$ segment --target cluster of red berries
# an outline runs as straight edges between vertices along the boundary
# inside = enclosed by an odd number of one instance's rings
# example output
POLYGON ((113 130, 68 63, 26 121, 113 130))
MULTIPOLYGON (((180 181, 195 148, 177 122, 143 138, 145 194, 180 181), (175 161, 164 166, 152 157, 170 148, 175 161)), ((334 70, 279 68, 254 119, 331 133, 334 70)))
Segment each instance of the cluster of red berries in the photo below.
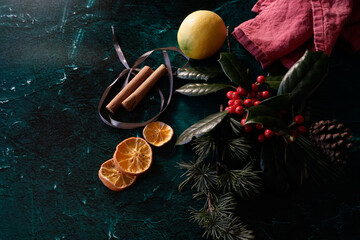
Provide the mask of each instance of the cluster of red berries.
MULTIPOLYGON (((298 125, 296 129, 294 129, 290 130, 291 135, 294 139, 296 137, 298 133, 303 134, 307 132, 307 128, 305 126, 301 125, 304 121, 304 117, 302 115, 298 115, 294 117, 293 122, 291 125, 298 125)), ((267 139, 265 138, 271 138, 274 134, 276 135, 280 135, 277 133, 275 133, 272 131, 268 129, 267 129, 263 132, 265 133, 260 133, 257 138, 259 142, 263 142, 267 139)), ((261 128, 262 130, 262 125, 260 124, 255 124, 256 128, 260 130, 261 128)))
MULTIPOLYGON (((264 142, 268 138, 270 138, 278 134, 269 129, 263 129, 263 125, 261 123, 251 124, 245 124, 247 113, 245 113, 245 110, 253 106, 258 105, 261 101, 270 97, 269 91, 259 91, 259 86, 265 82, 265 77, 261 75, 257 77, 257 82, 252 85, 252 92, 247 92, 244 88, 240 87, 237 88, 236 91, 227 91, 226 95, 228 99, 228 105, 225 110, 232 114, 242 115, 241 123, 243 127, 244 131, 248 133, 252 131, 254 127, 262 132, 258 133, 257 140, 260 142, 264 142)), ((301 125, 304 121, 304 117, 302 115, 298 115, 293 119, 294 123, 299 125, 296 130, 291 131, 293 138, 299 133, 305 133, 307 130, 305 126, 301 125)))
POLYGON ((299 115, 295 116, 293 120, 295 122, 293 123, 298 125, 296 129, 291 130, 291 133, 293 137, 297 137, 296 136, 298 133, 303 134, 307 132, 307 128, 305 126, 301 125, 304 121, 304 117, 302 115, 299 115))
POLYGON ((252 85, 252 91, 248 92, 243 88, 239 86, 236 90, 237 91, 229 91, 225 94, 229 100, 228 105, 225 109, 227 111, 231 114, 233 114, 242 115, 245 111, 246 109, 259 104, 261 100, 266 99, 270 97, 270 95, 269 91, 259 91, 259 90, 258 86, 266 81, 264 76, 258 76, 257 78, 257 82, 253 84, 252 85))

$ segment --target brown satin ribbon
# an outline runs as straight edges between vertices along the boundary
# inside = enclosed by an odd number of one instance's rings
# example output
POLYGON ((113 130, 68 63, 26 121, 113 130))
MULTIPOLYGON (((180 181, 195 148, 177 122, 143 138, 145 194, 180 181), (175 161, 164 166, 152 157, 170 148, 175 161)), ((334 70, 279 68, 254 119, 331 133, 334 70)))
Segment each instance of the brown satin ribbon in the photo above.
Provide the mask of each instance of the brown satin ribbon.
POLYGON ((117 39, 115 35, 114 29, 112 26, 113 41, 114 47, 121 62, 126 69, 123 70, 115 80, 115 81, 108 86, 105 90, 100 100, 98 107, 98 113, 102 121, 109 126, 121 129, 132 129, 142 127, 155 120, 163 113, 169 104, 171 100, 173 91, 173 75, 172 71, 171 64, 167 51, 173 51, 177 52, 187 59, 186 67, 189 63, 189 58, 185 56, 179 48, 175 47, 171 47, 159 48, 151 50, 147 52, 140 56, 134 64, 133 67, 129 67, 125 57, 121 49, 117 39), (105 110, 105 104, 104 102, 115 83, 122 79, 126 76, 123 87, 128 84, 131 75, 140 70, 137 67, 149 57, 154 51, 162 51, 163 56, 165 65, 168 71, 170 89, 169 96, 166 102, 162 91, 158 90, 161 100, 160 111, 153 117, 143 122, 121 122, 113 119, 109 112, 105 110))

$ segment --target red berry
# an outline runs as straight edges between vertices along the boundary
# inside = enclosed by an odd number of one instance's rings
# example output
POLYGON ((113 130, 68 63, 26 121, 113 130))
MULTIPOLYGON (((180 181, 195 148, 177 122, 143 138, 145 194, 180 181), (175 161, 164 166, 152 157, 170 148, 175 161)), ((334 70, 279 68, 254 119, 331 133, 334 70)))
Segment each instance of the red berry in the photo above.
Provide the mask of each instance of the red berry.
POLYGON ((226 94, 227 98, 232 99, 233 97, 233 95, 234 91, 228 91, 226 94))
POLYGON ((233 92, 232 95, 232 99, 240 99, 241 96, 240 93, 236 92, 233 92))
POLYGON ((234 106, 230 106, 224 109, 230 113, 230 114, 234 114, 235 112, 235 107, 234 106))
POLYGON ((252 125, 251 124, 247 124, 243 126, 244 130, 244 131, 248 133, 252 131, 252 125))
POLYGON ((261 103, 259 102, 261 101, 255 101, 253 105, 255 106, 261 103))
POLYGON ((261 141, 261 143, 265 141, 266 139, 264 135, 265 134, 259 134, 257 138, 260 143, 261 141))
POLYGON ((262 92, 257 92, 256 97, 258 99, 260 99, 262 96, 262 92))
POLYGON ((257 77, 257 82, 261 84, 265 82, 265 77, 261 75, 257 77))
POLYGON ((252 84, 252 92, 256 93, 257 91, 258 93, 258 85, 256 84, 252 84))
POLYGON ((298 124, 300 124, 304 122, 304 117, 302 115, 298 115, 294 117, 294 122, 298 124))
POLYGON ((256 129, 261 130, 263 127, 264 126, 260 123, 256 123, 255 126, 256 129))
POLYGON ((244 106, 249 107, 250 107, 254 104, 253 103, 251 99, 245 99, 243 103, 244 103, 244 106))
POLYGON ((230 106, 234 106, 235 100, 231 99, 228 101, 228 105, 230 106))
POLYGON ((233 105, 236 106, 234 107, 242 105, 243 103, 241 99, 236 99, 235 98, 234 103, 233 105))
POLYGON ((246 95, 246 93, 247 93, 245 89, 241 87, 238 87, 236 91, 242 96, 246 95))
POLYGON ((246 117, 245 119, 244 117, 241 121, 241 125, 245 126, 246 117))
POLYGON ((269 98, 270 97, 270 93, 267 91, 263 91, 262 94, 262 98, 265 99, 269 98))
POLYGON ((243 114, 245 110, 244 110, 243 106, 236 106, 235 111, 235 113, 239 115, 243 114))
POLYGON ((268 129, 266 129, 264 133, 265 137, 267 138, 271 138, 273 135, 274 134, 273 131, 272 131, 268 129))
POLYGON ((304 126, 299 126, 298 128, 298 132, 302 134, 305 134, 307 132, 307 128, 304 126))
POLYGON ((247 97, 250 98, 254 98, 256 95, 256 93, 254 92, 250 92, 252 93, 247 93, 247 97))

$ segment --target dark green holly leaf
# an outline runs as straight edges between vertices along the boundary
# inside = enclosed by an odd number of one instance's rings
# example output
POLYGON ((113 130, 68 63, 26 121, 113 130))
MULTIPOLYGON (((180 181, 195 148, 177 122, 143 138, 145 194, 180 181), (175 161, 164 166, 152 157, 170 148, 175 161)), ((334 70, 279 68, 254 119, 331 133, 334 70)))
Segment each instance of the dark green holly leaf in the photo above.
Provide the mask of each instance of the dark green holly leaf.
POLYGON ((287 108, 290 104, 290 94, 285 94, 283 95, 278 95, 267 99, 263 101, 259 104, 248 109, 248 113, 245 124, 252 123, 261 123, 264 127, 280 133, 285 132, 287 127, 286 123, 279 117, 279 112, 282 110, 287 108))
POLYGON ((177 140, 176 145, 181 145, 185 144, 189 142, 195 137, 199 137, 209 132, 215 128, 225 117, 228 113, 227 111, 221 111, 223 112, 218 112, 210 115, 196 123, 191 126, 187 129, 179 136, 177 140))
POLYGON ((246 124, 251 123, 260 123, 262 124, 264 128, 269 129, 276 132, 280 134, 282 134, 286 133, 286 130, 287 126, 283 120, 281 118, 277 117, 270 116, 264 115, 259 115, 255 117, 251 116, 250 118, 251 119, 246 121, 246 124))
POLYGON ((234 83, 242 87, 248 91, 251 91, 252 87, 252 83, 250 77, 250 76, 242 62, 237 58, 235 54, 226 52, 221 52, 220 55, 220 59, 218 60, 226 76, 234 83))
POLYGON ((269 87, 273 89, 278 90, 279 87, 282 80, 284 76, 282 75, 271 75, 266 77, 266 82, 265 82, 269 87))
POLYGON ((287 171, 288 172, 290 176, 298 186, 302 185, 305 179, 307 179, 307 171, 305 167, 305 156, 303 150, 296 144, 292 142, 289 142, 286 147, 285 150, 285 164, 287 171))
POLYGON ((177 77, 181 79, 194 80, 200 80, 207 81, 210 79, 219 78, 223 76, 224 74, 221 68, 219 66, 218 68, 214 67, 189 67, 185 68, 178 68, 177 71, 177 77))
POLYGON ((293 65, 285 75, 280 85, 278 90, 278 94, 282 94, 291 93, 292 98, 292 102, 296 104, 303 101, 313 93, 326 77, 328 70, 329 56, 325 53, 320 51, 314 52, 306 51, 304 55, 293 65))
POLYGON ((229 84, 215 83, 210 83, 212 84, 206 83, 188 83, 190 84, 186 84, 175 91, 182 94, 190 96, 199 96, 208 94, 213 93, 226 88, 232 87, 233 86, 229 84))

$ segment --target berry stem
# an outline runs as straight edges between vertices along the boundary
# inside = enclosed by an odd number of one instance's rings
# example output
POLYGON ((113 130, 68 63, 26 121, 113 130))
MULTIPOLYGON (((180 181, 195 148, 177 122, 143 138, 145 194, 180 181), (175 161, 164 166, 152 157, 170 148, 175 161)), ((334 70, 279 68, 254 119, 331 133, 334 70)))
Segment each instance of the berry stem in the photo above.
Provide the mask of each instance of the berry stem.
POLYGON ((227 33, 226 38, 227 36, 227 40, 228 50, 230 54, 231 52, 231 48, 229 34, 229 26, 227 26, 226 29, 227 29, 227 33))
POLYGON ((297 124, 293 121, 289 126, 288 124, 288 128, 290 128, 294 126, 295 125, 297 124))

